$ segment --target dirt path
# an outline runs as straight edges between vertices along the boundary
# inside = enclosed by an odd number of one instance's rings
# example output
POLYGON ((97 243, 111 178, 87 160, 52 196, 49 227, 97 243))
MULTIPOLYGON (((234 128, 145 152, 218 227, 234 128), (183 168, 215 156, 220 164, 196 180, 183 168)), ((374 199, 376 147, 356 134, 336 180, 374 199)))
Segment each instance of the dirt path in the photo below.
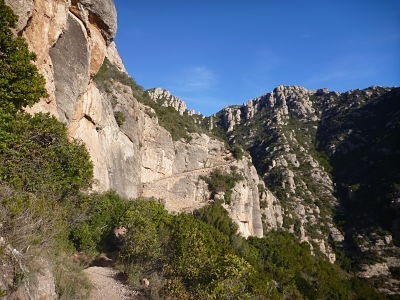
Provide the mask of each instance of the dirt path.
POLYGON ((176 183, 185 178, 189 181, 198 181, 197 177, 210 174, 210 170, 215 170, 219 168, 225 168, 233 164, 235 161, 230 161, 208 167, 193 169, 179 173, 172 174, 172 175, 156 179, 142 184, 142 187, 140 192, 140 196, 148 198, 164 199, 165 201, 164 205, 167 210, 171 212, 190 212, 204 206, 208 202, 204 201, 194 201, 195 195, 189 195, 185 189, 178 191, 175 189, 171 190, 171 187, 175 186, 176 183))
POLYGON ((90 267, 84 270, 86 274, 91 282, 93 286, 90 296, 88 300, 118 300, 139 299, 137 292, 131 290, 118 279, 118 271, 112 268, 108 267, 101 267, 93 266, 95 267, 90 267))
POLYGON ((184 171, 180 173, 176 173, 169 176, 164 177, 148 182, 143 183, 144 186, 150 185, 159 182, 170 179, 175 179, 193 174, 199 174, 208 173, 209 170, 216 169, 223 167, 225 167, 232 164, 235 161, 230 161, 225 163, 219 164, 213 166, 200 168, 184 171))

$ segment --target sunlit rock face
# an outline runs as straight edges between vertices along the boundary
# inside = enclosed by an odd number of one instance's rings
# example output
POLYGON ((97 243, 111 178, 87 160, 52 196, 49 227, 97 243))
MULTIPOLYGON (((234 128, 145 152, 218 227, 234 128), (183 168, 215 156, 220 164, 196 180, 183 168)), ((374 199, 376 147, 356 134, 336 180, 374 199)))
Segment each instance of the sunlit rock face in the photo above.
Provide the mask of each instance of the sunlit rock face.
MULTIPOLYGON (((93 80, 106 59, 120 71, 127 73, 113 40, 117 29, 116 12, 113 0, 94 1, 90 0, 75 0, 71 1, 57 0, 6 0, 20 18, 17 31, 27 39, 30 49, 37 54, 36 64, 46 79, 46 86, 49 96, 28 110, 33 113, 38 112, 49 112, 67 125, 70 138, 82 141, 89 151, 94 165, 94 191, 114 190, 125 198, 135 198, 139 196, 163 198, 167 209, 175 212, 190 211, 208 204, 212 199, 207 185, 201 177, 207 176, 217 169, 229 172, 234 165, 244 178, 233 188, 231 204, 225 206, 232 218, 238 225, 240 233, 244 236, 263 236, 263 228, 261 217, 260 201, 265 201, 269 204, 262 209, 267 216, 268 229, 276 229, 282 225, 280 208, 277 202, 271 203, 266 195, 258 190, 259 179, 250 159, 236 160, 225 147, 224 143, 205 134, 192 133, 190 140, 173 140, 170 133, 160 125, 152 109, 140 103, 133 95, 130 87, 117 82, 111 82, 109 90, 103 91, 93 80), (114 114, 121 111, 125 117, 123 124, 118 124, 114 114)), ((185 102, 163 89, 158 88, 147 91, 149 97, 164 107, 172 107, 182 115, 192 116, 195 112, 187 109, 185 102)))

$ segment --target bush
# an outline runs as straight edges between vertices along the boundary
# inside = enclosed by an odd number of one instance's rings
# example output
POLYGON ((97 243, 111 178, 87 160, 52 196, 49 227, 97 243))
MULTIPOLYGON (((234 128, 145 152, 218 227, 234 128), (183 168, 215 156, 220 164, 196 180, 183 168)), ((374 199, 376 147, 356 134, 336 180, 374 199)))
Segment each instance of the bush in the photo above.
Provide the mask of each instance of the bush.
POLYGON ((104 251, 116 250, 112 236, 113 230, 118 223, 128 206, 127 202, 113 192, 108 192, 108 193, 97 195, 93 195, 82 197, 81 210, 85 213, 83 217, 84 221, 77 224, 71 232, 71 238, 75 246, 78 251, 83 251, 87 254, 93 256, 104 251))
POLYGON ((126 119, 125 115, 121 112, 120 111, 116 111, 115 113, 114 111, 114 116, 116 121, 118 125, 118 126, 122 126, 126 120, 126 119))
POLYGON ((27 192, 39 193, 56 200, 61 200, 90 186, 93 172, 93 168, 88 152, 81 143, 68 140, 66 126, 54 118, 44 114, 31 115, 19 112, 13 115, 0 109, 0 156, 2 160, 0 167, 0 181, 10 184, 15 188, 27 192))
POLYGON ((32 63, 36 56, 29 51, 26 42, 20 37, 15 37, 9 28, 15 27, 17 19, 10 8, 5 5, 4 0, 0 0, 0 167, 0 235, 6 247, 0 246, 0 261, 3 276, 0 282, 0 292, 10 298, 31 297, 29 290, 39 274, 46 270, 54 270, 57 283, 57 290, 61 299, 85 299, 88 288, 79 277, 79 271, 65 260, 60 261, 56 259, 60 254, 69 250, 71 245, 68 239, 69 228, 81 214, 78 208, 80 191, 89 188, 92 180, 92 166, 88 153, 82 144, 68 139, 66 127, 54 118, 44 114, 29 115, 22 110, 25 106, 31 106, 47 95, 44 84, 44 79, 32 63), (77 278, 71 281, 67 278, 77 278))
POLYGON ((4 0, 0 0, 0 91, 0 109, 10 110, 15 112, 23 107, 32 105, 39 101, 40 97, 45 97, 47 94, 44 86, 45 81, 42 75, 40 75, 36 67, 31 63, 36 57, 34 53, 30 52, 24 39, 20 37, 15 37, 10 28, 16 28, 17 18, 9 7, 5 5, 4 0))
POLYGON ((244 152, 242 148, 238 146, 235 146, 232 151, 233 155, 236 159, 241 160, 243 158, 244 152))
POLYGON ((221 204, 217 203, 212 204, 204 207, 195 211, 194 214, 195 217, 212 226, 217 229, 221 232, 229 237, 231 237, 237 234, 238 226, 232 222, 232 220, 229 216, 227 211, 223 208, 221 204))
POLYGON ((227 254, 222 257, 221 261, 213 271, 215 273, 216 279, 213 283, 211 297, 217 299, 242 299, 251 298, 251 294, 248 288, 248 278, 253 276, 254 268, 244 259, 234 254, 227 254))
POLYGON ((327 299, 352 299, 359 295, 368 295, 379 300, 379 294, 362 283, 354 280, 351 276, 336 266, 325 261, 323 257, 311 255, 309 246, 305 243, 300 244, 292 234, 281 232, 273 232, 262 238, 251 237, 247 240, 235 234, 233 225, 226 212, 220 204, 214 204, 196 211, 194 215, 188 214, 171 215, 157 202, 144 199, 128 202, 111 201, 110 197, 98 196, 102 201, 93 201, 93 207, 101 207, 101 209, 89 209, 86 223, 94 228, 101 226, 108 228, 103 232, 112 232, 113 227, 119 225, 128 229, 117 248, 119 265, 128 277, 128 282, 137 289, 141 289, 146 297, 193 299, 237 299, 241 298, 270 299, 292 298, 327 299), (151 278, 151 285, 148 289, 140 285, 141 278, 151 278), (104 218, 111 222, 93 222, 89 221, 104 218), (106 211, 116 218, 107 219, 106 211))
POLYGON ((172 219, 162 205, 154 201, 143 199, 138 199, 128 204, 130 205, 117 223, 127 229, 127 235, 123 238, 119 256, 119 260, 130 278, 133 274, 129 270, 134 265, 139 265, 144 276, 150 276, 151 273, 161 270, 163 254, 165 254, 162 250, 164 247, 169 234, 169 227, 172 219))
POLYGON ((237 182, 243 180, 243 176, 237 173, 234 169, 231 174, 224 172, 219 169, 215 169, 208 177, 204 176, 199 177, 208 184, 208 188, 214 198, 216 194, 223 192, 224 194, 224 201, 227 205, 231 203, 232 190, 237 182))
MULTIPOLYGON (((43 257, 49 264, 54 262, 53 257, 69 249, 70 245, 68 234, 69 228, 81 213, 79 209, 79 197, 80 191, 89 187, 92 179, 92 165, 89 159, 89 155, 83 145, 68 141, 65 126, 49 116, 41 114, 31 116, 22 112, 12 113, 0 109, 0 134, 1 138, 0 147, 0 186, 9 191, 0 198, 1 224, 0 234, 9 245, 21 253, 21 260, 20 267, 16 269, 14 256, 0 256, 1 265, 14 265, 13 271, 8 273, 12 281, 28 286, 42 270, 35 263, 43 257)), ((64 263, 57 266, 64 270, 62 274, 69 278, 79 276, 76 268, 69 269, 64 263)), ((84 288, 75 281, 76 285, 67 285, 78 289, 84 288)), ((9 297, 13 294, 15 290, 12 286, 8 289, 9 297)), ((62 281, 67 282, 66 277, 62 281)))

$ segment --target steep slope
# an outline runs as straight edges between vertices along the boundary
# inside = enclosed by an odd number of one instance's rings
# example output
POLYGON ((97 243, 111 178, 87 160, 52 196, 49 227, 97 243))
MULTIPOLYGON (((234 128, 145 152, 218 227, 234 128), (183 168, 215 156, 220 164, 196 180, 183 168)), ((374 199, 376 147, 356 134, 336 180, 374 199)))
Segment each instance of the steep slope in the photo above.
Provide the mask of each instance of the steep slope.
POLYGON ((283 227, 294 233, 303 241, 309 242, 315 250, 321 250, 331 261, 335 261, 335 255, 328 241, 329 234, 339 242, 342 238, 332 219, 332 212, 337 202, 333 195, 334 187, 323 160, 318 160, 314 146, 319 116, 310 99, 312 92, 300 87, 289 87, 279 86, 271 93, 250 101, 244 106, 228 107, 214 116, 214 121, 226 131, 229 143, 242 146, 250 152, 260 175, 268 186, 281 202, 284 209, 283 227))
POLYGON ((398 216, 396 201, 398 195, 399 153, 397 147, 399 143, 399 89, 375 87, 341 93, 324 90, 313 91, 297 86, 279 86, 273 92, 252 100, 241 106, 228 107, 210 118, 216 133, 223 134, 231 145, 240 145, 249 151, 260 175, 281 202, 284 209, 284 227, 312 245, 315 250, 320 250, 333 262, 336 257, 333 249, 343 249, 353 260, 355 269, 362 277, 375 277, 377 285, 386 292, 398 293, 397 273, 399 253, 392 240, 392 234, 396 239, 398 216))
MULTIPOLYGON (((343 94, 335 100, 335 105, 329 105, 325 108, 317 135, 320 149, 329 155, 333 168, 332 172, 336 187, 336 192, 341 205, 336 215, 337 221, 341 226, 345 235, 345 251, 360 269, 358 275, 373 279, 376 285, 387 293, 400 293, 400 284, 398 272, 400 266, 399 233, 399 208, 397 204, 399 199, 400 165, 400 152, 398 146, 400 142, 400 88, 390 89, 375 87, 365 90, 348 92, 343 94)), ((316 99, 322 106, 326 106, 326 97, 320 95, 316 99)))
POLYGON ((209 187, 203 179, 218 169, 231 173, 231 166, 235 166, 242 176, 233 189, 232 200, 226 207, 244 235, 262 236, 260 200, 264 202, 264 210, 268 216, 268 228, 278 228, 281 208, 266 198, 266 192, 260 193, 258 176, 249 159, 236 160, 220 141, 205 134, 201 124, 203 117, 185 110, 186 105, 175 97, 160 90, 145 92, 128 77, 113 42, 116 30, 116 11, 112 0, 94 1, 50 1, 44 0, 23 2, 8 0, 8 4, 20 15, 18 33, 26 38, 31 49, 37 53, 37 65, 45 77, 49 96, 29 110, 49 112, 66 124, 71 138, 83 141, 89 151, 94 165, 95 191, 114 190, 126 198, 136 198, 140 196, 164 198, 167 208, 173 211, 190 211, 207 204, 210 199, 209 187), (156 102, 155 95, 159 98, 156 102))

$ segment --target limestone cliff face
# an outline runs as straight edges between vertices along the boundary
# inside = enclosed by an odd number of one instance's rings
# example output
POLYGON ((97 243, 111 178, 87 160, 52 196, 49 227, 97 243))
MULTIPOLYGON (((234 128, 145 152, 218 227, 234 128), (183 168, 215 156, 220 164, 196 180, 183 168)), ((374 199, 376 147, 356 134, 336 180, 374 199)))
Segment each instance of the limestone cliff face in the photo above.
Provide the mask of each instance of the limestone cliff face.
MULTIPOLYGON (((174 141, 168 131, 159 125, 157 117, 152 109, 138 102, 134 96, 130 87, 116 81, 109 81, 111 88, 104 92, 93 79, 106 59, 121 72, 127 73, 113 41, 117 29, 115 7, 112 0, 75 0, 71 1, 57 0, 6 0, 20 17, 17 32, 26 38, 31 50, 37 53, 38 58, 36 63, 46 80, 49 97, 28 110, 34 113, 40 111, 49 112, 67 125, 70 137, 84 142, 91 155, 94 165, 95 191, 114 190, 126 198, 134 198, 141 196, 162 198, 170 211, 191 211, 208 203, 210 196, 207 185, 200 177, 206 176, 218 168, 228 170, 230 166, 236 166, 244 179, 234 187, 231 205, 226 207, 235 222, 239 225, 240 231, 244 236, 254 235, 263 236, 263 229, 261 219, 260 200, 270 204, 265 195, 258 190, 258 176, 250 161, 246 160, 238 161, 234 159, 223 143, 205 134, 191 133, 190 141, 182 140, 174 141), (118 111, 125 116, 124 124, 118 124, 114 115, 118 111)), ((148 92, 154 101, 161 101, 163 106, 172 107, 182 114, 192 115, 193 111, 188 111, 184 102, 163 89, 154 89, 148 92)), ((277 221, 274 213, 264 212, 268 205, 264 205, 263 214, 270 215, 268 228, 278 228, 280 223, 279 216, 277 221)))
MULTIPOLYGON (((131 168, 136 171, 136 177, 138 181, 130 185, 136 188, 131 197, 143 196, 163 199, 166 208, 172 212, 189 212, 208 204, 211 199, 207 184, 200 177, 208 176, 215 170, 223 170, 230 172, 231 166, 235 166, 239 172, 243 175, 244 179, 235 186, 232 196, 232 203, 226 207, 232 218, 239 226, 241 234, 245 236, 263 236, 263 229, 261 220, 260 199, 258 187, 259 180, 255 168, 248 159, 238 160, 234 159, 232 155, 225 147, 224 143, 204 134, 196 133, 190 134, 190 142, 183 139, 177 141, 173 140, 170 133, 158 124, 158 118, 150 108, 138 102, 132 95, 128 87, 116 82, 113 91, 109 94, 102 94, 109 101, 114 101, 114 110, 120 111, 127 114, 126 122, 119 128, 135 145, 136 153, 134 157, 137 163, 131 168)), ((278 223, 272 222, 270 227, 275 229, 278 223)), ((127 169, 123 167, 118 172, 123 173, 127 169)))

